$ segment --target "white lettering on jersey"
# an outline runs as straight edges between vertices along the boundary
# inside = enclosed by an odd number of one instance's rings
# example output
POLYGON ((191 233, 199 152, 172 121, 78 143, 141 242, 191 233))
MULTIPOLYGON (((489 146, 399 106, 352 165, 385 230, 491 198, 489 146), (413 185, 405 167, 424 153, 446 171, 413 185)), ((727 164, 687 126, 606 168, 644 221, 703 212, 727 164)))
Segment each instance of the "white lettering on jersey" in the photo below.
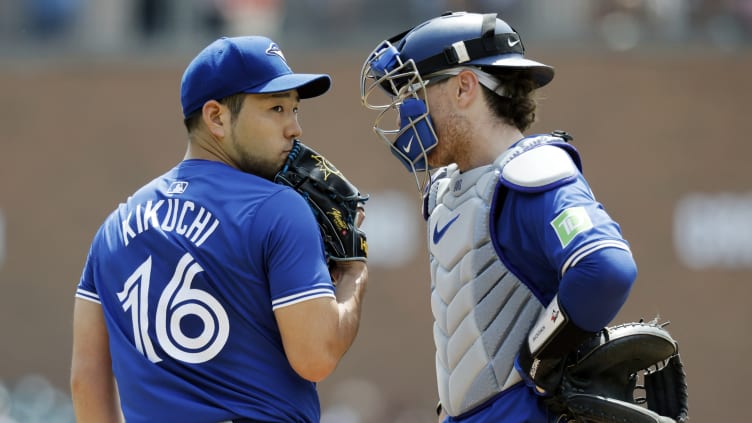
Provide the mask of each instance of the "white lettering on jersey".
POLYGON ((202 245, 217 228, 220 222, 209 210, 201 206, 197 207, 195 203, 178 199, 168 199, 155 202, 150 200, 143 204, 138 204, 134 211, 129 212, 125 220, 121 224, 124 245, 128 246, 131 240, 152 228, 160 229, 165 232, 174 232, 186 238, 198 247, 202 245), (166 203, 166 209, 161 217, 160 224, 160 211, 166 203))

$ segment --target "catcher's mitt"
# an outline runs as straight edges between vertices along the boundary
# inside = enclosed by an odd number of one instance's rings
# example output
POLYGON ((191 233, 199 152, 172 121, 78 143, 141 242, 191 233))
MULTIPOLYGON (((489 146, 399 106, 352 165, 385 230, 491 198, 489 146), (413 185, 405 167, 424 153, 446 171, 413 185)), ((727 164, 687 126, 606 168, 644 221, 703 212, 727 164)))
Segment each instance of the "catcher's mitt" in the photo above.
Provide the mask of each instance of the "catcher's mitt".
POLYGON ((364 262, 367 258, 367 244, 365 234, 356 225, 358 208, 368 199, 368 195, 361 195, 358 189, 351 183, 326 158, 296 139, 284 165, 274 178, 275 182, 292 187, 306 199, 313 211, 320 228, 328 259, 338 261, 360 260, 364 262))
POLYGON ((565 370, 562 382, 555 395, 547 400, 551 410, 566 416, 566 422, 597 423, 614 423, 618 422, 641 423, 685 423, 688 418, 688 396, 684 370, 678 354, 678 344, 663 327, 667 324, 646 323, 642 321, 606 328, 584 343, 578 350, 565 370))

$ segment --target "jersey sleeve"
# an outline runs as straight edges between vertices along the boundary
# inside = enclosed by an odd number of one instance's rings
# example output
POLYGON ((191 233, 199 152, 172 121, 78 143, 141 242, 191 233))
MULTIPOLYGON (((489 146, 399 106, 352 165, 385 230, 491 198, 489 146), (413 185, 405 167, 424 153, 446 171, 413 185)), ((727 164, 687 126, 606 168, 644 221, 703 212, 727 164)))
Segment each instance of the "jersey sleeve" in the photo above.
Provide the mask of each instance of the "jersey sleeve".
POLYGON ((629 244, 623 239, 619 225, 608 214, 600 203, 596 201, 584 177, 580 173, 573 181, 550 190, 533 193, 523 193, 510 190, 506 198, 497 226, 497 236, 505 264, 527 284, 545 305, 559 290, 558 284, 566 272, 588 255, 605 248, 617 248, 629 252, 629 244))
POLYGON ((76 290, 75 297, 101 304, 100 298, 94 282, 94 266, 96 266, 96 256, 94 253, 99 237, 102 236, 102 228, 101 226, 94 238, 89 250, 84 266, 81 277, 76 290))
POLYGON ((539 203, 540 216, 544 224, 538 226, 538 236, 548 261, 556 267, 559 277, 561 277, 587 255, 604 248, 617 248, 629 251, 629 246, 622 236, 620 227, 608 214, 600 202, 596 201, 585 179, 580 174, 575 181, 552 191, 543 193, 541 197, 534 200, 539 203))
POLYGON ((334 298, 334 289, 326 262, 323 243, 318 225, 309 206, 302 197, 291 189, 285 188, 276 193, 261 206, 254 224, 267 228, 265 241, 263 245, 273 310, 315 298, 326 297, 334 298))

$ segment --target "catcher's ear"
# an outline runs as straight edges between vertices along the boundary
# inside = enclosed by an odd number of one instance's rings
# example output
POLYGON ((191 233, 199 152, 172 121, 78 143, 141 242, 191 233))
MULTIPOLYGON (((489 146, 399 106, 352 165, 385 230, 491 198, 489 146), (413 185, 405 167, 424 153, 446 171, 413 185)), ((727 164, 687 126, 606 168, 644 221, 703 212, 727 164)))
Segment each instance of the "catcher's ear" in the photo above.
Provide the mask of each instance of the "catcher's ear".
POLYGON ((225 134, 225 129, 226 109, 222 104, 215 100, 208 100, 202 108, 202 119, 210 132, 218 138, 224 138, 225 134))
POLYGON ((458 102, 461 106, 466 107, 477 97, 481 90, 477 75, 476 75, 471 71, 462 71, 457 77, 456 97, 458 102))

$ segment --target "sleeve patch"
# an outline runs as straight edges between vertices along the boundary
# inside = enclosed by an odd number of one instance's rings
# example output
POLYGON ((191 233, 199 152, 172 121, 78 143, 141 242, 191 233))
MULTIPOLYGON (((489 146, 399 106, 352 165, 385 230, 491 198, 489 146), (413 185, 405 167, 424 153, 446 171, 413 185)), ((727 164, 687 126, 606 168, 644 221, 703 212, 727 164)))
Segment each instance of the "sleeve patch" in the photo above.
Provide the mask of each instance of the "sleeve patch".
POLYGON ((550 222, 563 248, 564 248, 573 240, 575 236, 588 230, 593 228, 593 224, 584 207, 572 207, 564 210, 550 222))

